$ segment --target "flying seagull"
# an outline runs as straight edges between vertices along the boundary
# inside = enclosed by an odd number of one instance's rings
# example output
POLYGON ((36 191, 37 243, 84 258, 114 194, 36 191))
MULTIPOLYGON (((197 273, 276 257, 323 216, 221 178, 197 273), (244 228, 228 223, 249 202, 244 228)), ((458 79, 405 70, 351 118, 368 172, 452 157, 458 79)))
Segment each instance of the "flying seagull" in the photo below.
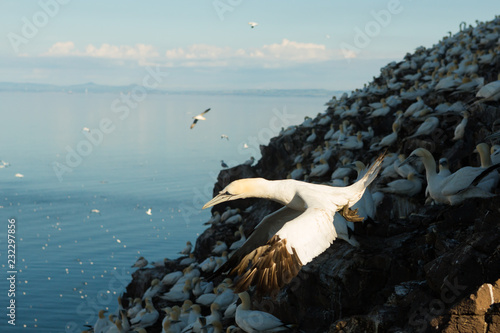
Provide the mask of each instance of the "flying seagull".
POLYGON ((309 183, 290 179, 270 181, 262 178, 250 178, 233 181, 202 208, 206 208, 228 201, 253 197, 269 199, 285 205, 280 209, 266 216, 243 245, 219 268, 218 273, 230 272, 229 274, 240 277, 234 283, 235 293, 243 292, 251 286, 255 286, 259 294, 274 294, 296 276, 302 267, 326 250, 336 238, 340 237, 341 225, 333 219, 337 211, 342 211, 341 215, 348 221, 361 221, 356 211, 349 210, 363 195, 366 189, 379 173, 385 154, 382 154, 359 181, 347 187, 335 187, 326 185, 309 183))
POLYGON ((212 108, 209 108, 205 110, 205 111, 198 115, 193 117, 194 120, 190 127, 190 129, 194 128, 194 127, 198 121, 199 120, 206 120, 206 117, 205 119, 204 114, 208 113, 211 109, 212 108))
POLYGON ((259 24, 256 22, 248 22, 248 23, 252 29, 259 24))

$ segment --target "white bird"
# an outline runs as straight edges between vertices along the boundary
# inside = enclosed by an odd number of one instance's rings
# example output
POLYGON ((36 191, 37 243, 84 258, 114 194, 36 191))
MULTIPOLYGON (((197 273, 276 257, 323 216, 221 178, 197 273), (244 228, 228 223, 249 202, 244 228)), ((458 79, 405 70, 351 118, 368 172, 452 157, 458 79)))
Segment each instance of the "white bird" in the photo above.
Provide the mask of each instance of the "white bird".
POLYGON ((228 135, 224 134, 221 134, 221 139, 225 139, 229 141, 229 139, 228 135))
POLYGON ((362 133, 359 131, 356 136, 349 136, 339 147, 340 149, 353 150, 358 150, 363 148, 362 133))
POLYGON ((198 304, 194 304, 191 306, 191 310, 188 317, 188 325, 190 325, 194 323, 197 319, 197 318, 201 316, 201 308, 198 304))
POLYGON ((231 183, 215 197, 203 206, 204 209, 227 201, 253 197, 270 199, 286 206, 265 217, 259 224, 243 246, 234 253, 219 271, 224 272, 233 267, 231 274, 237 273, 241 277, 235 284, 236 293, 243 291, 252 285, 256 285, 259 292, 268 293, 272 291, 276 291, 289 282, 299 271, 301 267, 309 262, 328 248, 333 241, 338 237, 332 222, 336 211, 342 210, 345 217, 353 221, 357 216, 348 210, 362 197, 366 188, 376 177, 379 171, 384 155, 381 155, 373 164, 362 179, 350 186, 344 187, 334 187, 326 185, 314 184, 289 179, 271 181, 260 178, 250 178, 237 180, 231 183), (251 267, 247 270, 250 259, 251 267))
POLYGON ((489 83, 485 85, 477 92, 476 97, 479 98, 483 98, 477 102, 490 101, 496 101, 500 99, 500 72, 498 75, 498 80, 489 83))
POLYGON ((395 143, 397 139, 397 134, 399 130, 400 126, 399 127, 398 123, 393 123, 392 128, 393 132, 390 134, 381 139, 378 143, 371 145, 370 150, 378 150, 384 147, 388 147, 395 143))
POLYGON ((137 261, 131 266, 132 268, 135 267, 142 268, 148 265, 148 261, 143 257, 142 256, 137 259, 137 261))
POLYGON ((217 296, 217 295, 215 292, 216 288, 214 288, 213 292, 209 293, 205 293, 201 295, 198 298, 197 297, 195 302, 204 306, 210 306, 214 301, 217 296))
POLYGON ((439 123, 439 119, 436 117, 429 117, 421 124, 414 134, 408 137, 408 138, 412 138, 424 135, 429 135, 438 127, 439 123))
POLYGON ((188 299, 189 299, 190 295, 191 285, 191 280, 187 280, 184 285, 182 289, 183 290, 171 290, 175 288, 173 288, 168 292, 159 297, 162 299, 173 302, 183 302, 188 299))
POLYGON ((152 215, 152 208, 149 208, 146 212, 147 215, 152 215))
POLYGON ((82 130, 83 131, 90 133, 91 130, 87 127, 83 127, 82 130))
POLYGON ((141 315, 138 315, 131 320, 131 325, 132 323, 135 328, 139 326, 144 328, 147 327, 152 326, 157 320, 159 316, 159 312, 154 308, 152 304, 147 304, 146 307, 146 312, 141 315))
POLYGON ((281 320, 266 312, 254 310, 251 310, 251 302, 249 294, 247 292, 243 292, 238 294, 238 295, 242 302, 236 309, 235 320, 239 328, 248 333, 267 332, 273 332, 286 330, 290 329, 286 325, 281 322, 281 320))
POLYGON ((248 22, 248 23, 252 29, 258 25, 258 23, 256 22, 248 22))
MULTIPOLYGON (((499 182, 499 175, 498 171, 493 171, 478 182, 477 187, 489 192, 493 192, 496 188, 499 182)), ((485 169, 492 166, 492 162, 490 154, 490 150, 489 146, 485 143, 481 143, 476 146, 476 151, 480 154, 481 168, 485 169)))
POLYGON ((219 212, 217 211, 215 211, 209 220, 210 221, 205 222, 204 225, 216 225, 220 223, 221 221, 221 216, 219 212))
POLYGON ((173 285, 184 275, 182 271, 176 271, 165 275, 162 279, 161 282, 163 285, 170 286, 168 285, 173 285))
POLYGON ((240 236, 240 239, 232 243, 229 248, 231 250, 236 250, 242 246, 246 241, 246 238, 243 230, 243 226, 240 226, 238 231, 235 232, 235 236, 240 236))
POLYGON ((242 220, 242 216, 240 214, 236 214, 226 219, 224 223, 225 224, 227 225, 240 223, 242 220))
POLYGON ((222 223, 230 217, 239 213, 240 211, 238 208, 232 209, 229 207, 227 207, 223 214, 222 212, 221 218, 220 219, 222 223))
POLYGON ((205 111, 198 115, 193 117, 194 120, 190 127, 190 129, 194 128, 194 127, 199 120, 205 120, 207 119, 203 116, 211 110, 211 108, 209 108, 205 110, 205 111))
POLYGON ((187 257, 182 259, 179 263, 179 265, 183 266, 188 265, 190 265, 196 262, 196 259, 193 253, 192 253, 187 257))
POLYGON ((309 143, 311 143, 315 141, 317 137, 317 136, 314 129, 312 129, 312 133, 306 138, 306 142, 309 143))
POLYGON ((443 178, 436 173, 436 163, 431 153, 427 150, 423 148, 416 148, 403 163, 407 163, 419 158, 421 159, 426 170, 426 177, 428 185, 428 192, 430 197, 435 201, 439 203, 443 203, 453 205, 457 205, 470 198, 488 198, 495 195, 473 185, 477 177, 485 176, 482 172, 489 173, 481 168, 463 168, 448 176, 443 178))
POLYGON ((111 323, 108 319, 104 314, 104 313, 108 311, 104 310, 100 310, 98 314, 98 318, 96 322, 93 327, 95 333, 102 333, 106 332, 109 328, 111 324, 111 323))
POLYGON ((220 312, 221 311, 225 311, 230 304, 237 300, 238 296, 233 292, 233 290, 224 285, 221 286, 217 288, 221 289, 220 290, 215 299, 213 302, 219 305, 220 312))
POLYGON ((380 191, 390 193, 412 197, 420 192, 422 188, 422 182, 416 177, 413 172, 407 175, 407 179, 399 179, 386 184, 386 187, 379 189, 380 191))
POLYGON ((189 241, 186 242, 186 246, 182 251, 178 252, 181 254, 188 255, 191 253, 192 247, 192 243, 189 241))
POLYGON ((15 176, 15 177, 19 178, 23 178, 24 176, 24 175, 20 173, 16 173, 15 176))
POLYGON ((255 161, 255 159, 252 155, 248 160, 243 163, 243 165, 246 165, 251 166, 255 161))
POLYGON ((408 107, 404 113, 404 117, 408 117, 412 116, 415 112, 419 111, 425 107, 426 106, 424 102, 421 98, 422 97, 417 97, 417 101, 413 103, 408 107))
POLYGON ((211 256, 201 263, 199 266, 203 272, 211 272, 215 269, 216 263, 215 258, 212 256, 211 256))
POLYGON ((114 326, 110 326, 108 330, 104 331, 107 333, 125 333, 127 332, 123 329, 121 320, 120 319, 116 319, 114 323, 114 326))
POLYGON ((349 164, 350 160, 345 157, 341 159, 342 166, 338 168, 332 173, 331 178, 332 180, 337 179, 342 179, 345 177, 349 176, 353 170, 349 164))
POLYGON ((214 247, 212 251, 212 253, 217 254, 222 254, 222 252, 226 251, 228 247, 227 246, 225 242, 221 241, 217 241, 215 246, 214 247))
POLYGON ((311 171, 310 172, 309 177, 320 177, 326 174, 330 169, 329 164, 324 159, 320 159, 320 164, 316 165, 313 164, 311 167, 311 171))
POLYGON ((192 292, 195 297, 199 297, 201 295, 213 290, 213 282, 211 281, 209 282, 203 281, 203 279, 199 277, 194 277, 191 283, 195 285, 194 286, 192 290, 192 292))
POLYGON ((296 167, 290 174, 290 178, 293 179, 298 180, 302 179, 305 173, 305 171, 302 167, 302 164, 297 162, 296 167))
POLYGON ((162 284, 161 284, 159 279, 153 279, 151 283, 151 285, 144 293, 142 298, 143 300, 147 298, 147 297, 152 298, 157 294, 162 287, 162 284))
POLYGON ((458 124, 454 131, 454 136, 452 140, 455 141, 462 139, 465 133, 465 129, 468 121, 469 115, 470 114, 466 111, 463 111, 462 113, 463 117, 462 121, 458 124))
POLYGON ((141 298, 135 298, 133 302, 134 305, 127 310, 127 316, 130 318, 132 318, 136 316, 142 309, 142 302, 141 298))

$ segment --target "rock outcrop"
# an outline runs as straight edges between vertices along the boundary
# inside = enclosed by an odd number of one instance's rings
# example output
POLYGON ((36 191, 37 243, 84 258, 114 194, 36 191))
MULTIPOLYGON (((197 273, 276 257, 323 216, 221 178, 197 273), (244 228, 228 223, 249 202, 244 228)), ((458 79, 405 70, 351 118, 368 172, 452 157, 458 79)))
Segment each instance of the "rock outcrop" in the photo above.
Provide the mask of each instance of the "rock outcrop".
MULTIPOLYGON (((284 322, 297 324, 301 331, 310 332, 500 332, 500 195, 490 199, 470 199, 459 205, 426 204, 425 185, 417 196, 386 194, 377 211, 375 224, 356 223, 354 233, 361 246, 356 248, 341 240, 336 240, 329 249, 303 268, 297 276, 275 298, 254 298, 254 308, 272 313, 284 322)), ((342 165, 341 160, 345 157, 368 164, 382 152, 373 148, 383 137, 391 133, 396 111, 404 111, 420 97, 428 109, 420 115, 403 117, 396 142, 387 147, 389 152, 408 155, 416 147, 425 147, 437 158, 448 157, 452 171, 467 165, 478 166, 479 162, 473 151, 478 143, 497 130, 496 126, 500 117, 500 103, 496 100, 477 102, 475 95, 481 85, 495 80, 500 70, 500 17, 492 21, 469 27, 427 49, 421 47, 398 63, 394 62, 381 69, 381 74, 365 87, 327 103, 328 109, 313 119, 306 119, 302 125, 286 130, 261 149, 262 157, 254 167, 244 165, 222 171, 214 188, 214 194, 237 178, 260 177, 283 180, 295 168, 294 159, 301 154, 307 175, 314 160, 312 153, 321 146, 321 151, 332 150, 327 160, 330 171, 320 177, 308 177, 307 182, 329 183, 332 172, 342 165), (349 121, 352 133, 373 129, 374 136, 366 135, 361 149, 348 151, 324 142, 324 135, 332 128, 336 129, 345 120, 349 121), (429 115, 439 117, 439 124, 431 134, 408 138, 429 115), (375 104, 391 100, 395 101, 388 116, 369 118, 375 104), (462 121, 462 110, 470 113, 464 137, 453 141, 455 127, 462 121), (474 81, 478 84, 469 89, 459 89, 463 83, 474 81), (444 80, 456 75, 456 81, 443 89, 444 80), (313 128, 317 137, 313 142, 306 142, 313 128), (358 110, 345 117, 345 112, 354 108, 358 110)), ((247 237, 265 215, 277 209, 280 205, 267 201, 254 199, 234 201, 212 208, 222 213, 225 207, 240 208, 243 219, 242 224, 247 237)), ((234 233, 239 227, 222 223, 209 227, 197 240, 195 254, 199 263, 209 256, 216 240, 223 239, 228 245, 237 240, 234 233)), ((153 278, 162 278, 166 273, 181 269, 178 259, 161 268, 138 270, 125 296, 136 297, 142 294, 153 278)), ((383 186, 389 181, 380 177, 374 187, 383 186)), ((165 301, 153 299, 158 308, 168 305, 165 301)), ((160 332, 160 326, 156 325, 147 332, 160 332)), ((222 324, 226 326, 235 322, 229 318, 222 324)))

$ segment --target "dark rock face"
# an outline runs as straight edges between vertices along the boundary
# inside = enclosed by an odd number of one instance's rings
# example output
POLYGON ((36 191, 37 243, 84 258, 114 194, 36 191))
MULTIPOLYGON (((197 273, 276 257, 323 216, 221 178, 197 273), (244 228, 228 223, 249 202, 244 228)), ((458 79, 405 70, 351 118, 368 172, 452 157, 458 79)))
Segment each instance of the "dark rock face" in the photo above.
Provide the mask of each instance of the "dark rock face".
MULTIPOLYGON (((254 308, 271 313, 288 323, 295 323, 305 332, 500 332, 500 196, 487 199, 470 199, 457 206, 425 204, 425 182, 422 191, 414 197, 386 194, 377 211, 375 224, 359 223, 355 225, 355 235, 361 246, 356 248, 341 240, 334 241, 331 247, 303 268, 290 284, 281 290, 277 298, 253 298, 254 308)), ((430 88, 421 96, 426 105, 433 109, 441 103, 463 102, 470 115, 463 139, 453 141, 454 129, 463 120, 459 111, 450 111, 437 115, 441 122, 432 134, 409 139, 421 122, 410 117, 404 118, 396 142, 388 148, 388 152, 410 154, 415 148, 423 147, 431 151, 435 158, 447 157, 453 171, 465 166, 479 166, 479 161, 473 149, 495 130, 500 114, 500 102, 473 103, 477 89, 457 94, 452 91, 437 91, 430 88)), ((269 179, 283 179, 293 170, 295 157, 304 153, 303 164, 307 170, 313 162, 312 151, 323 144, 323 137, 330 127, 337 128, 343 120, 332 107, 312 121, 317 137, 315 142, 305 143, 312 127, 298 126, 292 134, 283 134, 272 139, 268 145, 261 147, 262 157, 255 167, 243 165, 221 171, 214 189, 214 196, 231 182, 239 178, 262 177, 269 179), (320 120, 328 115, 330 123, 319 125, 320 120)), ((366 131, 372 126, 375 136, 364 140, 363 149, 350 151, 334 148, 327 161, 331 171, 320 177, 311 177, 306 181, 322 183, 328 182, 333 171, 339 167, 344 156, 367 164, 382 152, 368 148, 392 132, 395 110, 405 110, 416 100, 402 98, 400 105, 392 109, 389 117, 367 118, 368 104, 400 93, 399 89, 380 92, 369 89, 387 84, 391 74, 404 67, 401 61, 381 69, 382 74, 364 89, 355 92, 343 102, 347 107, 360 100, 362 113, 347 119, 355 130, 366 131)), ((405 57, 405 62, 414 62, 416 67, 399 70, 395 76, 407 92, 417 83, 403 80, 404 75, 416 74, 425 64, 425 56, 430 56, 436 49, 438 61, 462 61, 460 53, 447 58, 454 45, 447 37, 431 50, 421 48, 405 57)), ((213 208, 221 213, 228 207, 241 209, 244 232, 248 236, 264 216, 279 208, 278 204, 266 200, 252 199, 232 201, 213 208)), ((229 245, 238 239, 233 235, 239 225, 218 224, 209 228, 198 238, 194 253, 199 263, 208 257, 216 241, 222 239, 229 245)), ((133 280, 127 289, 127 296, 136 297, 142 295, 153 278, 162 278, 166 273, 184 268, 176 260, 159 269, 142 269, 134 273, 133 280)), ((477 74, 485 79, 485 83, 494 80, 500 69, 500 52, 494 43, 479 44, 471 42, 470 48, 475 51, 495 50, 496 60, 488 64, 479 64, 477 74)), ((460 40, 472 35, 471 27, 452 37, 460 40)), ((383 186, 389 180, 379 178, 374 186, 383 186)), ((226 319, 224 327, 234 322, 226 319)), ((154 299, 155 304, 168 305, 154 299)), ((500 17, 493 21, 500 26, 500 17)))

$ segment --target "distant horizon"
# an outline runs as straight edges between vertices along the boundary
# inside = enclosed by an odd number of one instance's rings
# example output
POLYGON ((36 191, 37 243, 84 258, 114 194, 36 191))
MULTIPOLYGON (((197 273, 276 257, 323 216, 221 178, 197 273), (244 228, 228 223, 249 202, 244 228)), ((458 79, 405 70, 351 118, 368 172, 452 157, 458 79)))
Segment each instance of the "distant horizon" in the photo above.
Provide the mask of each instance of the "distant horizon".
MULTIPOLYGON (((73 89, 77 88, 82 89, 91 88, 100 89, 97 91, 88 91, 88 93, 102 93, 128 89, 127 91, 141 86, 136 84, 118 85, 112 85, 100 84, 93 82, 87 82, 83 83, 66 85, 45 83, 27 82, 12 82, 0 81, 0 92, 57 92, 68 93, 68 89, 73 89), (44 90, 37 90, 34 88, 39 88, 44 90), (60 92, 56 89, 62 89, 60 92)), ((298 93, 297 92, 305 93, 309 92, 309 94, 301 94, 301 96, 312 96, 337 94, 341 94, 348 91, 344 90, 288 88, 260 88, 238 89, 178 89, 156 88, 147 90, 151 93, 166 94, 170 93, 181 94, 208 93, 223 94, 259 94, 259 92, 264 94, 267 92, 271 94, 286 95, 286 92, 298 93)), ((85 91, 80 90, 70 91, 76 93, 85 93, 85 91)))

